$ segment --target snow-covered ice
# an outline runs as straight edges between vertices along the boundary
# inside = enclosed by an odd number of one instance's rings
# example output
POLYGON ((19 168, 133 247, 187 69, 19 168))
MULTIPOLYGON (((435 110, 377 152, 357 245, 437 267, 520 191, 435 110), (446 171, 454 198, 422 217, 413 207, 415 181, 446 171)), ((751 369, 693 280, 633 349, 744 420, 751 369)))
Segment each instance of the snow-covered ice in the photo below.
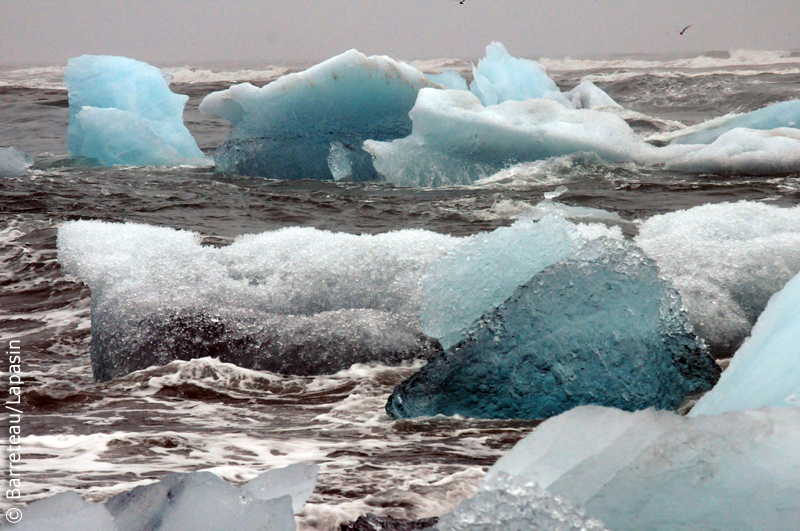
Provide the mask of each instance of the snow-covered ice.
POLYGON ((129 165, 210 164, 183 122, 183 108, 189 96, 173 94, 162 71, 148 64, 124 57, 83 55, 69 60, 64 79, 69 91, 70 119, 67 135, 67 146, 71 154, 91 158, 106 166, 118 164, 129 165))

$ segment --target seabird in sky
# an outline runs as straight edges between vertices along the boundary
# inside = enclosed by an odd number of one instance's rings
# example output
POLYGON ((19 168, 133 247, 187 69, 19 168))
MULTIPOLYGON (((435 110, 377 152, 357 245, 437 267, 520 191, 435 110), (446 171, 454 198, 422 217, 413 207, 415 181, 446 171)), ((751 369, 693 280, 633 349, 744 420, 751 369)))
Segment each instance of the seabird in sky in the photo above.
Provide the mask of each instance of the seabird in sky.
POLYGON ((684 35, 685 31, 693 25, 690 24, 683 28, 679 33, 680 35, 684 35))

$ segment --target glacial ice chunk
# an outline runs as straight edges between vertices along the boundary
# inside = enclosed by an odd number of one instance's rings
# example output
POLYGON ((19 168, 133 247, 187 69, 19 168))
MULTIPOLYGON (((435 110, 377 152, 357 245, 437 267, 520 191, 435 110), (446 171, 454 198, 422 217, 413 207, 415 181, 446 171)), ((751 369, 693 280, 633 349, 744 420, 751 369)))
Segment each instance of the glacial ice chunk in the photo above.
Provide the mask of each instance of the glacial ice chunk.
POLYGON ((264 500, 276 499, 285 496, 291 496, 292 502, 292 510, 296 513, 300 511, 316 487, 318 466, 312 463, 297 463, 290 466, 265 472, 241 487, 242 491, 251 494, 255 499, 264 500))
POLYGON ((203 154, 183 122, 183 110, 188 97, 171 92, 161 70, 145 63, 124 57, 83 55, 69 60, 64 79, 69 91, 70 119, 67 136, 67 146, 71 154, 93 158, 106 166, 117 164, 135 165, 208 164, 208 160, 203 154))
POLYGON ((585 242, 578 229, 558 216, 549 216, 537 223, 527 219, 518 220, 510 227, 501 227, 492 232, 478 235, 435 263, 422 278, 422 302, 420 316, 423 333, 438 339, 443 348, 449 348, 461 340, 467 328, 485 313, 506 300, 518 287, 544 268, 569 257, 585 242))
POLYGON ((420 301, 419 276, 442 256, 465 240, 420 230, 407 230, 375 235, 353 235, 306 228, 293 228, 239 237, 232 245, 221 248, 202 246, 197 233, 143 225, 80 221, 62 224, 58 237, 59 259, 63 266, 88 284, 92 291, 92 362, 96 379, 106 380, 154 365, 208 356, 249 368, 292 374, 334 373, 356 363, 375 361, 394 363, 427 355, 438 347, 421 334, 418 316, 420 301))
POLYGON ((426 74, 426 77, 431 81, 438 84, 453 90, 462 90, 466 91, 469 90, 466 80, 457 72, 452 70, 446 70, 440 74, 426 74))
POLYGON ((532 482, 523 478, 500 473, 495 480, 477 492, 475 496, 460 503, 454 511, 441 517, 433 531, 488 531, 511 530, 561 531, 607 531, 600 520, 586 517, 583 510, 577 508, 566 499, 554 496, 532 482))
POLYGON ((783 128, 800 129, 800 100, 793 100, 777 103, 748 113, 738 114, 731 114, 710 120, 706 122, 671 133, 651 137, 654 139, 673 144, 710 144, 724 134, 735 129, 768 130, 783 128))
POLYGON ((800 408, 800 275, 796 275, 781 291, 771 297, 764 312, 759 316, 750 336, 736 353, 719 382, 712 390, 701 398, 691 411, 689 415, 714 415, 727 412, 761 408, 767 406, 800 408))
POLYGON ((696 333, 708 342, 716 357, 730 357, 747 336, 772 295, 782 289, 789 280, 800 272, 800 207, 783 208, 758 202, 742 201, 735 203, 710 204, 652 217, 642 224, 635 241, 658 265, 662 275, 678 289, 696 333))
POLYGON ((260 89, 246 82, 208 95, 200 105, 200 112, 228 120, 234 125, 229 140, 215 151, 216 171, 291 180, 298 179, 330 180, 335 177, 328 160, 332 145, 338 143, 345 147, 352 170, 353 179, 358 181, 378 179, 370 158, 360 147, 365 139, 386 141, 407 136, 411 131, 411 122, 408 116, 420 88, 438 86, 413 67, 384 56, 367 57, 353 49, 302 72, 286 75, 260 89))
POLYGON ((19 523, 12 525, 7 523, 1 527, 4 529, 23 531, 88 531, 129 531, 118 528, 108 510, 102 504, 86 503, 76 492, 63 492, 41 500, 34 501, 22 510, 23 516, 19 523))
POLYGON ((24 176, 27 172, 29 167, 33 164, 33 160, 29 155, 13 147, 0 148, 0 177, 19 177, 24 176))
POLYGON ((410 136, 390 142, 366 141, 363 147, 373 155, 375 168, 388 181, 401 186, 438 186, 456 184, 469 184, 519 162, 532 161, 582 152, 591 152, 607 162, 623 162, 635 160, 645 145, 622 118, 611 113, 586 109, 572 109, 558 102, 545 99, 531 99, 523 101, 508 101, 485 108, 472 93, 450 90, 422 89, 410 114, 414 129, 410 136))
POLYGON ((585 245, 575 257, 549 266, 518 287, 506 301, 486 313, 470 327, 464 340, 442 353, 436 354, 421 370, 396 388, 386 406, 387 413, 394 418, 455 414, 481 418, 547 418, 582 404, 602 404, 630 411, 654 406, 660 409, 675 409, 686 395, 709 390, 719 377, 719 368, 690 331, 681 310, 680 298, 670 285, 659 278, 656 264, 630 242, 602 237, 585 245))
POLYGON ((474 79, 470 86, 470 91, 475 94, 484 106, 490 106, 510 100, 519 101, 538 98, 549 92, 560 92, 554 81, 547 76, 540 64, 531 60, 512 57, 500 42, 492 42, 486 49, 486 57, 480 60, 477 66, 473 66, 473 73, 474 79))
POLYGON ((601 519, 613 531, 692 531, 699 530, 749 531, 760 529, 788 531, 796 529, 800 516, 800 409, 765 409, 690 418, 650 409, 633 413, 594 406, 586 406, 571 410, 543 423, 492 466, 479 487, 479 492, 487 489, 505 473, 537 483, 556 496, 562 496, 584 507, 588 515, 601 519))
POLYGON ((292 507, 292 498, 287 495, 272 499, 259 499, 246 490, 234 487, 210 472, 197 472, 192 474, 174 473, 154 484, 137 487, 131 491, 113 497, 105 504, 119 531, 184 531, 190 529, 194 531, 218 531, 224 529, 234 529, 244 531, 294 531, 296 527, 292 507))

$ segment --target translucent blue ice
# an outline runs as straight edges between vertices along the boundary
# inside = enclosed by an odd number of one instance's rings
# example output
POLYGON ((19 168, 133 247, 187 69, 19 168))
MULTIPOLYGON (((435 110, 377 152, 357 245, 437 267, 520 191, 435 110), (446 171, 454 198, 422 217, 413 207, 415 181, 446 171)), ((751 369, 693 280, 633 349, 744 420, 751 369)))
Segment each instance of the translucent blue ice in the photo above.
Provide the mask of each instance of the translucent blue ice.
POLYGON ((800 408, 800 274, 788 282, 784 288, 772 297, 753 328, 751 335, 737 352, 717 385, 696 404, 689 415, 714 415, 732 411, 738 411, 771 406, 790 408, 800 408))
POLYGON ((577 408, 544 422, 490 468, 478 491, 492 491, 496 480, 502 487, 505 473, 536 483, 551 493, 583 506, 588 514, 601 520, 613 531, 751 531, 755 530, 794 531, 800 518, 800 408, 788 409, 772 408, 690 418, 664 411, 646 410, 633 413, 593 406, 577 408))
MULTIPOLYGON (((658 276, 656 264, 630 242, 602 237, 585 245, 575 257, 543 269, 515 290, 507 300, 474 322, 461 342, 433 358, 421 370, 396 388, 386 406, 387 413, 394 418, 456 414, 481 418, 547 418, 582 404, 601 404, 627 410, 676 408, 688 394, 709 390, 719 377, 719 368, 690 331, 681 308, 680 296, 658 276)), ((464 282, 462 289, 472 294, 473 286, 464 282)))
POLYGON ((558 87, 537 62, 531 60, 512 57, 500 42, 492 42, 486 49, 486 57, 480 60, 477 66, 473 66, 473 73, 474 79, 470 86, 470 91, 478 97, 484 106, 490 106, 510 100, 520 101, 528 99, 540 98, 549 92, 559 92, 558 87))
POLYGON ((0 177, 19 177, 25 175, 33 162, 30 156, 19 150, 13 147, 0 148, 0 177))
POLYGON ((440 74, 427 74, 427 78, 432 81, 453 90, 469 90, 465 79, 457 72, 450 70, 446 70, 440 74))
POLYGON ((108 166, 116 164, 135 165, 205 164, 209 163, 183 122, 183 108, 189 96, 175 94, 170 89, 162 71, 148 64, 124 57, 83 55, 69 60, 64 79, 69 91, 70 119, 67 137, 67 146, 71 154, 93 158, 103 165, 108 166))
POLYGON ((332 145, 341 145, 333 149, 349 159, 352 180, 377 180, 370 156, 360 148, 365 139, 386 141, 407 136, 412 130, 408 115, 420 89, 435 85, 415 68, 382 56, 367 57, 353 49, 302 72, 287 75, 261 88, 245 83, 208 95, 201 104, 199 111, 231 121, 233 128, 229 140, 214 152, 217 171, 283 179, 308 179, 329 180, 335 178, 329 160, 332 145))
POLYGON ((800 100, 793 100, 777 103, 748 113, 726 115, 680 131, 663 136, 664 140, 668 140, 673 144, 710 144, 725 133, 737 128, 760 130, 768 130, 782 128, 789 128, 800 129, 800 100))

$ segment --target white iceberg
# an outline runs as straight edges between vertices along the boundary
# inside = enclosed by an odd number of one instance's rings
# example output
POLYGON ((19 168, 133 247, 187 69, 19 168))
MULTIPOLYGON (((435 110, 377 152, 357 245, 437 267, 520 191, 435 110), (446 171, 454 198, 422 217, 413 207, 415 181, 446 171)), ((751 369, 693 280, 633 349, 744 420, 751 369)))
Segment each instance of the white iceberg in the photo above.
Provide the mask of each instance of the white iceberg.
POLYGON ((365 139, 388 140, 404 137, 410 133, 411 125, 408 115, 421 88, 439 86, 413 67, 384 56, 367 57, 355 50, 350 50, 304 71, 286 75, 260 89, 246 82, 208 95, 199 106, 202 113, 220 117, 232 123, 233 127, 229 140, 214 153, 217 171, 283 179, 310 179, 329 180, 335 178, 328 161, 332 144, 339 143, 347 149, 346 153, 354 180, 371 180, 378 179, 369 156, 360 147, 365 139))
POLYGON ((689 209, 651 217, 642 224, 635 241, 659 266, 662 275, 677 288, 697 333, 707 341, 718 356, 731 356, 750 332, 751 328, 773 294, 782 289, 789 280, 800 272, 800 207, 783 208, 756 202, 743 201, 736 203, 709 204, 689 209))
POLYGON ((784 288, 772 297, 753 328, 751 335, 737 352, 716 386, 699 400, 690 412, 690 416, 705 415, 715 415, 731 411, 737 411, 772 406, 794 408, 800 407, 800 274, 788 282, 784 288))
POLYGON ((83 55, 69 60, 64 79, 69 91, 70 119, 67 136, 67 147, 72 155, 89 157, 106 166, 117 164, 134 165, 157 165, 180 164, 205 165, 211 163, 203 154, 183 122, 183 108, 189 96, 174 94, 170 89, 162 71, 148 64, 124 57, 83 55))
POLYGON ((417 357, 433 347, 419 330, 419 277, 433 262, 466 240, 420 230, 406 230, 376 235, 355 235, 304 228, 293 228, 240 237, 230 246, 219 248, 201 245, 197 233, 144 225, 80 221, 62 224, 58 237, 59 260, 65 268, 86 282, 92 290, 92 359, 95 376, 102 381, 153 365, 162 365, 174 360, 211 356, 249 368, 296 374, 332 373, 358 363, 381 360, 390 364, 417 357))
POLYGON ((584 507, 588 514, 601 520, 613 531, 751 531, 755 530, 784 531, 795 530, 800 519, 800 409, 767 409, 688 418, 670 412, 647 410, 631 413, 595 406, 584 406, 566 412, 543 423, 491 467, 478 491, 488 490, 504 474, 521 477, 584 507))
POLYGON ((102 504, 86 503, 76 492, 63 492, 42 500, 35 501, 22 510, 22 518, 19 523, 13 525, 6 523, 1 527, 5 529, 23 531, 88 531, 123 531, 115 523, 107 509, 102 504))
POLYGON ((560 92, 556 84, 544 71, 540 64, 532 60, 517 58, 510 55, 502 44, 498 42, 492 42, 486 49, 486 57, 480 60, 477 66, 473 66, 473 81, 470 85, 470 90, 480 101, 485 106, 490 106, 510 100, 519 101, 540 98, 549 93, 560 92))
POLYGON ((33 161, 29 155, 13 147, 0 148, 0 177, 19 177, 26 174, 33 161))

